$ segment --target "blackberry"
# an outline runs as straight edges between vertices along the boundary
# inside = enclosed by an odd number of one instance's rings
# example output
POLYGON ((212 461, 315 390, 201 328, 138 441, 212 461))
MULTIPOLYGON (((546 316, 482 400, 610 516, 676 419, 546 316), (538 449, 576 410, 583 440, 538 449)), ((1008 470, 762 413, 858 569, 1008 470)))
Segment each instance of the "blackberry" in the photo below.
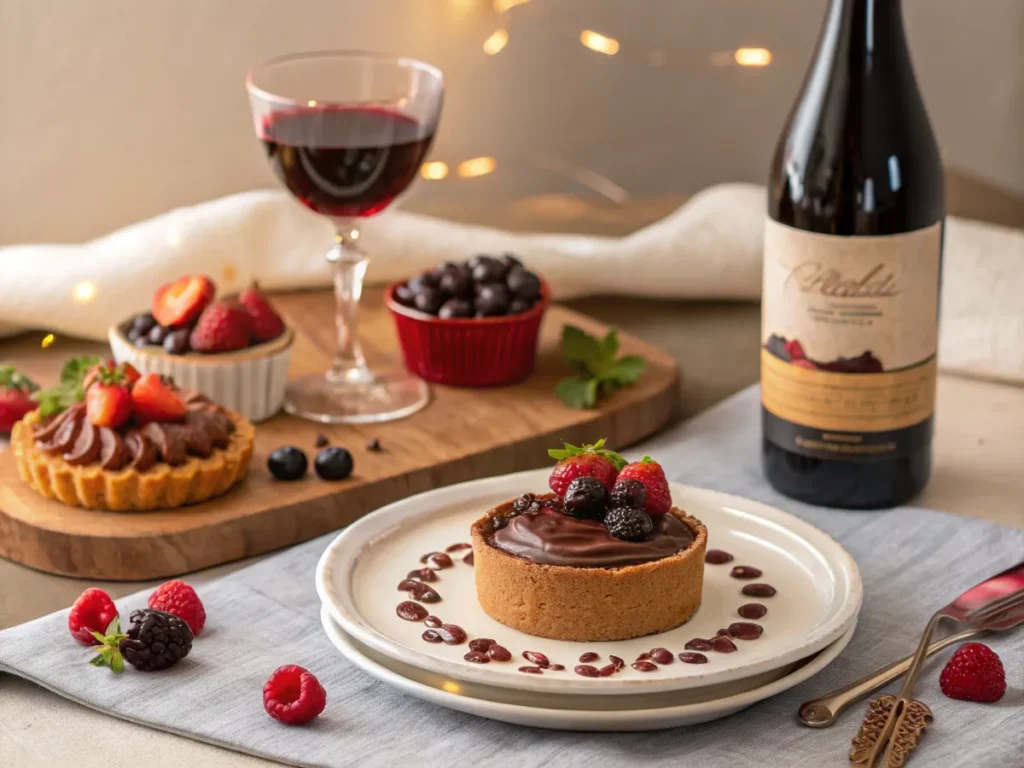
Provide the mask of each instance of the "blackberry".
POLYGON ((560 513, 564 513, 564 505, 563 500, 555 496, 545 499, 535 502, 542 508, 550 509, 560 513))
POLYGON ((516 499, 513 503, 513 510, 517 513, 522 513, 527 511, 535 500, 535 495, 531 493, 525 493, 516 499))
POLYGON ((602 519, 608 503, 608 491, 604 484, 594 477, 582 476, 571 481, 566 489, 563 502, 565 513, 570 516, 579 518, 602 519))
POLYGON ((647 538, 653 532, 654 526, 652 518, 643 510, 624 507, 612 507, 605 516, 604 524, 609 533, 618 538, 629 541, 641 541, 647 538))
POLYGON ((193 634, 185 621, 167 612, 150 609, 134 610, 130 617, 131 625, 119 643, 119 650, 124 660, 141 671, 157 671, 169 668, 188 655, 192 647, 193 634))
POLYGON ((625 507, 639 509, 643 508, 647 497, 646 487, 638 480, 628 478, 615 482, 611 492, 611 505, 617 507, 625 507))

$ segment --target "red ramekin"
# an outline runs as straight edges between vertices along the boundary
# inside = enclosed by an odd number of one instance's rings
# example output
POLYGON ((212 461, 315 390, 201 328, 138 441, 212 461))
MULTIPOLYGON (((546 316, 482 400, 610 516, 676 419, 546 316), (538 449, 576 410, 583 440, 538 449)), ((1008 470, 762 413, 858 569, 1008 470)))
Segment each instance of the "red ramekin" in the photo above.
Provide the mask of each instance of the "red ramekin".
POLYGON ((462 387, 482 387, 506 385, 522 381, 531 375, 535 367, 536 351, 542 317, 550 301, 550 292, 547 283, 541 279, 540 298, 529 311, 517 315, 481 318, 442 319, 403 305, 394 298, 394 291, 405 282, 390 284, 385 291, 385 301, 394 318, 406 368, 412 373, 429 382, 462 387))

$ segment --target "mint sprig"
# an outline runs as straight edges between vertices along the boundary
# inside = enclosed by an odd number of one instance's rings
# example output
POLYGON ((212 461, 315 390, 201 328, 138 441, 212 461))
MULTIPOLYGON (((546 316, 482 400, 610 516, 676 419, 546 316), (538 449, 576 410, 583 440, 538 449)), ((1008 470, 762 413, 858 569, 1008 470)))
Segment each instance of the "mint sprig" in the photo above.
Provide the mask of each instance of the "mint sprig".
POLYGON ((646 367, 645 358, 638 356, 626 356, 618 358, 619 342, 616 329, 609 330, 602 340, 572 325, 565 325, 562 334, 562 354, 567 363, 576 371, 576 375, 562 379, 556 385, 556 396, 572 408, 582 409, 595 407, 600 398, 609 396, 619 388, 631 385, 642 375, 646 367))
POLYGON ((17 371, 13 365, 9 364, 4 364, 0 366, 0 389, 17 390, 28 393, 34 392, 39 389, 38 385, 30 379, 17 371))
POLYGON ((40 416, 45 417, 61 412, 75 403, 84 400, 85 393, 82 385, 88 371, 100 363, 100 358, 95 356, 77 356, 69 359, 62 368, 58 385, 32 393, 33 399, 40 403, 40 416))
POLYGON ((119 617, 115 617, 106 628, 103 634, 95 631, 90 632, 99 644, 92 647, 96 654, 89 663, 97 667, 108 666, 116 675, 124 671, 124 661, 119 649, 119 642, 127 636, 122 634, 119 617))

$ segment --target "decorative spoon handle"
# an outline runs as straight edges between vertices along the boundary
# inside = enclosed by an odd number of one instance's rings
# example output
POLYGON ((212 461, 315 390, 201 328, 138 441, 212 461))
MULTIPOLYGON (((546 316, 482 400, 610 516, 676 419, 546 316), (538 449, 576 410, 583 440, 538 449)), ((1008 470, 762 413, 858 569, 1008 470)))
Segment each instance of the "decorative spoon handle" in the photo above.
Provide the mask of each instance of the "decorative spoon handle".
MULTIPOLYGON (((803 703, 798 710, 798 718, 803 725, 813 728, 824 728, 833 725, 840 715, 854 703, 870 693, 902 676, 910 667, 914 656, 909 656, 868 676, 816 699, 803 703)), ((965 629, 930 644, 925 655, 929 656, 951 645, 984 633, 984 629, 965 629)))

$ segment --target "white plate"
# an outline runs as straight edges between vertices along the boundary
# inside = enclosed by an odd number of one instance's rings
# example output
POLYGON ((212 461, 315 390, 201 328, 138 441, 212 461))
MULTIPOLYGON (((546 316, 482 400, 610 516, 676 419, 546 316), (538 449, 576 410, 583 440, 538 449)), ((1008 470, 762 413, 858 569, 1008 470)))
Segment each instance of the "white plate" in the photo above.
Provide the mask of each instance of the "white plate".
POLYGON ((776 508, 725 494, 672 484, 674 503, 703 521, 709 530, 709 547, 725 549, 737 557, 728 565, 706 567, 702 607, 685 626, 657 635, 621 642, 577 643, 536 638, 504 626, 484 614, 476 599, 472 569, 456 557, 456 566, 439 572, 440 581, 431 585, 443 596, 441 603, 424 606, 447 622, 460 625, 473 637, 491 637, 514 653, 514 663, 472 664, 463 660, 467 646, 430 645, 420 638, 425 626, 397 618, 394 607, 408 596, 395 588, 423 555, 469 539, 469 525, 494 504, 527 491, 545 491, 549 470, 537 470, 456 485, 418 495, 384 507, 347 528, 329 546, 318 564, 316 580, 319 597, 343 630, 373 650, 392 659, 448 678, 517 689, 564 694, 632 694, 685 689, 743 679, 789 665, 831 644, 853 624, 861 605, 862 587, 856 563, 834 540, 809 524, 776 508), (628 666, 640 653, 662 645, 677 654, 691 637, 712 637, 718 629, 740 619, 735 609, 745 602, 763 602, 770 612, 760 621, 765 633, 756 641, 735 641, 740 650, 730 654, 706 653, 710 662, 699 666, 675 662, 652 673, 639 673, 628 666), (779 591, 774 597, 759 600, 741 595, 742 582, 728 576, 732 565, 755 565, 779 591), (625 659, 628 667, 612 677, 592 679, 571 672, 584 651, 598 652, 603 663, 611 653, 625 659), (565 672, 529 675, 518 672, 523 650, 538 651, 568 668, 565 672))
POLYGON ((422 625, 397 619, 393 607, 407 596, 394 589, 424 553, 467 539, 469 524, 495 503, 527 490, 543 491, 549 472, 542 470, 462 484, 427 493, 387 506, 344 531, 327 549, 318 567, 317 584, 320 597, 346 632, 379 653, 448 678, 533 691, 581 694, 634 694, 711 685, 761 674, 804 658, 835 640, 854 621, 861 602, 861 586, 855 562, 832 539, 801 520, 764 504, 713 492, 673 485, 675 503, 706 522, 710 546, 730 550, 738 559, 728 566, 707 566, 703 606, 686 626, 661 635, 614 643, 571 643, 531 637, 494 622, 478 607, 470 568, 457 560, 455 568, 440 572, 441 582, 433 584, 445 599, 431 609, 444 620, 463 626, 472 637, 492 637, 518 655, 522 649, 538 651, 571 669, 582 651, 615 654, 631 662, 640 652, 662 645, 677 653, 691 637, 711 637, 718 628, 738 619, 734 608, 753 599, 740 595, 742 583, 728 576, 732 564, 756 565, 764 570, 763 579, 777 586, 780 594, 764 601, 770 612, 761 622, 766 632, 757 642, 737 642, 741 651, 726 655, 710 653, 708 665, 674 664, 647 675, 628 668, 611 678, 589 679, 566 673, 537 676, 517 673, 518 664, 472 665, 462 660, 467 646, 434 646, 421 641, 422 625))
MULTIPOLYGON (((698 724, 730 715, 806 681, 826 667, 845 649, 855 631, 855 622, 831 645, 792 666, 792 670, 771 683, 749 690, 708 700, 653 707, 638 703, 636 707, 624 709, 584 709, 548 708, 470 695, 471 687, 449 680, 436 687, 404 676, 401 671, 410 668, 385 658, 371 659, 373 652, 345 633, 334 621, 327 607, 323 606, 321 612, 322 625, 330 640, 345 658, 371 676, 405 693, 434 704, 466 713, 514 724, 561 730, 597 731, 644 731, 698 724)), ((594 702, 606 697, 610 702, 632 702, 649 697, 589 696, 584 701, 594 702)), ((507 689, 489 688, 500 696, 514 692, 507 689)), ((684 696, 693 692, 680 692, 684 696)))

